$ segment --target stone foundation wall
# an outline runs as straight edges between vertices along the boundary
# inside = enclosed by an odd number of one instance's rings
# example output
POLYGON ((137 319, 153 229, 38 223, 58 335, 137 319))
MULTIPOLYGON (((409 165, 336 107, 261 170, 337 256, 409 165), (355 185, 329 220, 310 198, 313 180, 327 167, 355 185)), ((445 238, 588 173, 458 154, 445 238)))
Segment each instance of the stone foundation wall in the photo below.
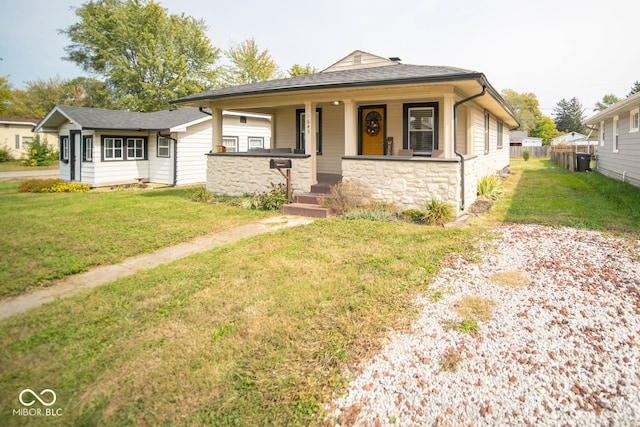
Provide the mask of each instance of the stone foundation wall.
POLYGON ((404 160, 397 159, 385 160, 349 159, 345 158, 342 163, 343 175, 343 180, 356 182, 366 188, 370 193, 371 198, 376 201, 391 203, 400 209, 413 209, 424 210, 427 202, 434 198, 450 203, 458 214, 459 204, 460 166, 457 160, 424 160, 415 158, 404 160))
POLYGON ((207 156, 207 176, 206 189, 215 194, 234 196, 240 196, 247 193, 266 192, 271 191, 271 184, 286 184, 286 180, 276 169, 270 169, 270 158, 287 158, 292 160, 291 178, 293 194, 309 192, 312 184, 311 167, 310 157, 305 155, 268 155, 224 153, 214 153, 207 156))

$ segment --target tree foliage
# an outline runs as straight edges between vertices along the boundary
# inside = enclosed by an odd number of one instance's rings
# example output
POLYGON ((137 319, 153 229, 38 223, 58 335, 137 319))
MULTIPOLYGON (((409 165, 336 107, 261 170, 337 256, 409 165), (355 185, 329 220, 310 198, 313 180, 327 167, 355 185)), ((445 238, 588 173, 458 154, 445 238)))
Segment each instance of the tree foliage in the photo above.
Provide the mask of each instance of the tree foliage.
POLYGON ((0 76, 0 115, 3 115, 7 114, 7 110, 11 99, 12 99, 12 87, 8 79, 9 76, 0 76))
POLYGON ((205 34, 206 26, 204 22, 185 15, 167 14, 166 10, 152 0, 90 0, 74 11, 80 21, 61 31, 72 41, 65 49, 67 55, 64 59, 74 62, 85 71, 103 78, 113 97, 114 107, 136 111, 154 111, 167 108, 169 100, 206 90, 211 86, 216 77, 214 65, 219 56, 219 50, 213 47, 205 34))
POLYGON ((620 99, 614 94, 605 94, 601 102, 597 102, 593 111, 602 111, 608 108, 614 104, 620 101, 620 99))
POLYGON ((503 97, 511 107, 521 123, 517 130, 523 130, 530 131, 535 128, 536 121, 543 116, 539 108, 539 103, 535 94, 531 93, 519 93, 510 89, 506 89, 501 92, 503 97))
POLYGON ((635 94, 640 92, 640 81, 635 81, 627 97, 629 97, 635 94))
POLYGON ((317 72, 317 67, 312 67, 309 63, 304 66, 298 64, 294 64, 288 71, 288 73, 290 77, 294 77, 302 75, 313 74, 317 72))
POLYGON ((541 138, 543 139, 543 145, 548 145, 550 142, 550 140, 560 135, 560 132, 558 131, 554 122, 549 116, 543 116, 536 120, 535 127, 529 132, 529 136, 541 138))
POLYGON ((583 123, 584 117, 584 108, 577 98, 574 97, 568 101, 564 98, 560 101, 559 101, 554 109, 554 121, 558 130, 562 132, 573 132, 586 133, 586 129, 583 123))
POLYGON ((255 40, 250 38, 232 46, 224 52, 233 65, 223 67, 221 75, 221 85, 225 86, 234 85, 247 84, 276 79, 283 77, 277 65, 270 56, 268 49, 260 50, 255 40))

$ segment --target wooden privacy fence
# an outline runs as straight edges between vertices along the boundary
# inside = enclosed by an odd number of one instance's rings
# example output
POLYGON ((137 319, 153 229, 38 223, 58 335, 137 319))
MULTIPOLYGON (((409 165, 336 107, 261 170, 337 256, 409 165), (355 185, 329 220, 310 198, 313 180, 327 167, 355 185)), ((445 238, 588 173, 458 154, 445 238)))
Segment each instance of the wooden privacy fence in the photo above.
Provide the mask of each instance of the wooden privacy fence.
POLYGON ((589 170, 596 157, 596 145, 591 145, 589 146, 585 145, 583 146, 552 146, 551 159, 554 163, 571 171, 576 171, 578 167, 577 153, 590 153, 590 158, 588 165, 583 163, 589 170))
POLYGON ((576 167, 576 158, 574 152, 565 152, 551 151, 551 160, 556 164, 561 167, 565 168, 571 171, 575 171, 576 167))
POLYGON ((519 146, 510 146, 510 157, 513 158, 522 157, 525 150, 528 150, 530 154, 530 157, 548 157, 550 150, 550 146, 533 147, 519 146))

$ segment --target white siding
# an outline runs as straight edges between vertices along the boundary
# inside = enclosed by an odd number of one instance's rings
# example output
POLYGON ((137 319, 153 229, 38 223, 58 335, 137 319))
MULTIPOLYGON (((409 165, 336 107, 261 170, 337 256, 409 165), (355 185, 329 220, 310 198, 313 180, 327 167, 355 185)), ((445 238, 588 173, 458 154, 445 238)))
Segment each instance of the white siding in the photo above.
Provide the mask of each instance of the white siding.
MULTIPOLYGON (((206 182, 206 174, 207 160, 206 155, 211 149, 211 122, 207 121, 191 127, 187 129, 187 132, 182 132, 177 135, 178 140, 177 171, 177 185, 182 185, 200 183, 206 182)), ((171 157, 173 160, 173 142, 172 140, 171 153, 171 157)))
POLYGON ((344 107, 329 106, 322 108, 322 154, 317 157, 317 173, 332 174, 342 174, 342 158, 344 155, 344 107))
MULTIPOLYGON (((239 152, 248 152, 248 141, 249 137, 256 137, 263 138, 264 143, 263 148, 271 148, 271 123, 269 120, 250 116, 246 116, 246 123, 241 123, 241 116, 233 115, 225 115, 223 118, 223 137, 237 137, 239 145, 239 152)), ((207 122, 210 129, 211 124, 207 122)))
POLYGON ((603 174, 612 178, 632 183, 633 185, 640 186, 640 132, 629 132, 630 128, 630 110, 638 106, 634 105, 625 110, 617 114, 619 118, 618 125, 619 142, 617 152, 613 152, 613 142, 614 138, 613 129, 613 119, 609 118, 605 120, 605 145, 598 147, 598 155, 597 170, 603 174))

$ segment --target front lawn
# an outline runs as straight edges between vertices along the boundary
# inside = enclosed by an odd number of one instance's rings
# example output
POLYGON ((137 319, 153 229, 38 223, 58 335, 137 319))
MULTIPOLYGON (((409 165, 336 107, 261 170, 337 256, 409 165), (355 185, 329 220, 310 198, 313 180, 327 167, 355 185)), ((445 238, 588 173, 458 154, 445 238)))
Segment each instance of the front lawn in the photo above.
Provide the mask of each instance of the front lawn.
POLYGON ((174 188, 149 190, 133 189, 113 191, 92 191, 88 193, 67 193, 45 194, 18 193, 16 182, 0 182, 0 222, 3 230, 0 239, 3 255, 0 259, 0 298, 21 293, 59 278, 86 270, 92 266, 112 264, 134 255, 151 252, 162 247, 186 241, 194 237, 227 229, 266 217, 268 213, 237 208, 224 204, 204 204, 191 201, 190 195, 195 190, 188 188, 174 188))

